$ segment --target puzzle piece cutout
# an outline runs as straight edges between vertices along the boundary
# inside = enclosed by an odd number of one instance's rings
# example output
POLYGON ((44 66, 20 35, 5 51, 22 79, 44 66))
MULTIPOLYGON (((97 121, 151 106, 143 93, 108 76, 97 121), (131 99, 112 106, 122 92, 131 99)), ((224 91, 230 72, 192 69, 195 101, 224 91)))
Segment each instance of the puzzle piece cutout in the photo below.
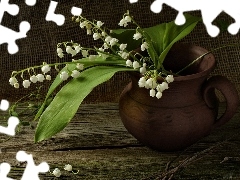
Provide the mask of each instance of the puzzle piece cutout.
POLYGON ((25 3, 29 6, 34 6, 36 4, 36 0, 25 0, 25 3))
POLYGON ((165 4, 169 6, 178 11, 178 14, 176 18, 175 22, 177 25, 181 25, 185 23, 186 20, 183 14, 184 12, 189 11, 201 10, 201 11, 203 22, 206 28, 209 35, 213 37, 216 37, 219 33, 220 31, 218 27, 212 24, 212 23, 218 15, 222 12, 224 12, 229 15, 233 18, 235 19, 235 23, 231 24, 228 28, 228 32, 233 35, 237 34, 240 28, 240 1, 238 0, 214 0, 211 1, 207 0, 196 1, 190 0, 183 0, 179 1, 173 0, 155 0, 151 5, 151 10, 155 13, 159 13, 162 9, 162 5, 165 4))
POLYGON ((138 2, 138 0, 129 0, 130 3, 134 3, 138 2))
POLYGON ((0 166, 0 180, 14 180, 14 179, 7 177, 7 175, 10 171, 11 167, 10 164, 6 163, 1 163, 0 166))
POLYGON ((29 177, 32 180, 39 180, 38 174, 41 172, 42 173, 48 172, 49 170, 49 165, 45 162, 43 162, 36 166, 34 162, 32 154, 28 154, 24 151, 18 151, 16 155, 16 159, 20 162, 24 162, 27 161, 27 164, 22 177, 21 180, 29 180, 29 177))
POLYGON ((15 130, 17 126, 19 123, 19 119, 17 117, 11 116, 8 120, 8 127, 6 127, 0 126, 0 133, 2 133, 10 136, 14 136, 15 134, 15 130))
MULTIPOLYGON (((25 38, 27 33, 30 29, 30 25, 28 22, 24 21, 20 23, 19 28, 20 32, 16 32, 4 26, 0 25, 0 44, 7 43, 8 43, 8 51, 10 54, 14 54, 18 52, 18 47, 16 43, 14 42, 18 39, 20 39, 25 38)), ((10 15, 15 16, 19 13, 19 7, 15 4, 9 4, 9 0, 1 0, 0 3, 0 24, 1 24, 3 16, 5 12, 8 12, 10 15)), ((35 5, 36 1, 37 0, 25 0, 25 3, 30 6, 31 6, 35 5)))
POLYGON ((9 102, 8 101, 3 99, 0 104, 0 110, 5 111, 9 108, 9 102))
MULTIPOLYGON (((18 151, 16 155, 16 159, 20 162, 27 162, 24 172, 21 178, 21 180, 30 180, 28 179, 35 180, 40 180, 40 178, 38 176, 39 173, 44 173, 49 171, 49 165, 45 162, 43 162, 36 166, 34 162, 32 154, 28 154, 24 151, 18 151)), ((4 162, 0 164, 0 180, 15 180, 6 176, 9 174, 11 168, 10 164, 4 162)))
MULTIPOLYGON (((19 119, 17 117, 11 116, 10 118, 9 116, 8 123, 8 127, 6 127, 0 126, 0 133, 6 134, 10 136, 14 136, 15 134, 15 130, 16 128, 19 123, 19 119)), ((9 106, 9 102, 6 100, 2 100, 0 105, 0 109, 4 111, 6 111, 7 110, 9 106)))
POLYGON ((59 14, 55 14, 55 10, 57 6, 58 2, 52 1, 51 0, 49 7, 46 17, 46 21, 51 21, 55 22, 58 26, 60 26, 64 24, 65 18, 63 15, 59 14))
POLYGON ((0 25, 0 33, 1 31, 0 38, 0 44, 7 43, 8 43, 8 51, 10 54, 14 54, 17 53, 19 48, 18 47, 15 41, 18 39, 24 38, 28 36, 26 34, 30 29, 30 24, 28 22, 24 21, 22 22, 21 22, 19 27, 20 31, 21 32, 16 32, 4 26, 0 25))
MULTIPOLYGON (((59 26, 63 25, 65 21, 65 17, 63 15, 59 14, 55 14, 55 11, 58 4, 59 3, 55 1, 51 1, 49 7, 46 17, 46 21, 52 21, 54 22, 59 26)), ((78 16, 82 13, 82 9, 77 7, 72 7, 71 11, 72 15, 78 16)))

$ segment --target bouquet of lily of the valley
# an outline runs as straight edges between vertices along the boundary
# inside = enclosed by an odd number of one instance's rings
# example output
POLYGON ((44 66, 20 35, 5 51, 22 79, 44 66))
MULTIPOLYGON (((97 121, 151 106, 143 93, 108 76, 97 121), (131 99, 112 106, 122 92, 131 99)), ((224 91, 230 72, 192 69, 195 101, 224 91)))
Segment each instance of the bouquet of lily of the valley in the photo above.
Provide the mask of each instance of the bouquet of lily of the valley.
POLYGON ((61 59, 67 54, 72 56, 72 61, 59 63, 48 64, 44 62, 42 65, 27 68, 20 71, 14 71, 9 81, 12 86, 19 89, 19 82, 18 80, 21 76, 23 88, 27 88, 34 83, 41 82, 52 79, 49 73, 54 67, 59 73, 50 86, 44 102, 43 102, 34 119, 40 119, 36 130, 35 137, 36 142, 49 138, 64 129, 76 113, 82 101, 95 87, 104 82, 109 80, 115 73, 122 71, 135 71, 141 74, 138 84, 140 88, 145 88, 149 89, 149 95, 155 98, 161 98, 164 94, 164 90, 168 88, 168 84, 174 81, 174 73, 165 69, 163 65, 164 59, 174 43, 182 39, 192 31, 201 18, 185 14, 186 22, 183 26, 177 26, 174 22, 164 23, 148 28, 141 28, 128 12, 123 15, 123 17, 118 24, 123 28, 114 30, 110 30, 105 27, 103 22, 97 20, 91 21, 81 16, 73 17, 73 21, 79 24, 81 28, 86 30, 88 35, 92 36, 94 40, 103 42, 101 47, 82 47, 81 44, 71 41, 57 44, 57 54, 61 59), (70 80, 59 91, 55 96, 53 100, 49 103, 49 98, 57 88, 66 80, 70 80), (134 29, 127 29, 129 22, 137 27, 134 29), (38 74, 34 70, 41 67, 42 73, 38 74), (160 84, 156 79, 162 77, 162 81, 160 84), (25 80, 26 74, 30 77, 25 80), (62 70, 58 70, 63 66, 62 70))

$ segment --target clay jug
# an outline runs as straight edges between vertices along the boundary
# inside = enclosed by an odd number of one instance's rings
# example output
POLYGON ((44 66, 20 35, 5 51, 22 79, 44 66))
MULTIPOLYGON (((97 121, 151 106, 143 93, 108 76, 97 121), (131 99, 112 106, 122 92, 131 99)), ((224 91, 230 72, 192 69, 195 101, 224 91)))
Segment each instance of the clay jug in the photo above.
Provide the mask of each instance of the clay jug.
MULTIPOLYGON (((209 74, 212 72, 216 64, 215 58, 212 54, 208 54, 184 71, 181 76, 174 77, 174 82, 169 84, 169 88, 163 92, 162 98, 150 97, 148 89, 138 87, 139 73, 130 73, 131 81, 125 88, 120 96, 119 105, 119 111, 121 119, 128 132, 141 142, 146 145, 154 149, 161 151, 172 151, 181 150, 191 145, 210 133, 213 129, 225 123, 230 120, 238 108, 239 100, 237 91, 232 83, 226 78, 222 76, 214 76, 208 79, 209 74), (215 89, 218 89, 225 97, 227 107, 225 112, 218 120, 218 99, 215 94, 215 89)), ((208 51, 203 48, 188 44, 175 44, 168 54, 164 62, 164 68, 177 72, 194 60, 208 51)))

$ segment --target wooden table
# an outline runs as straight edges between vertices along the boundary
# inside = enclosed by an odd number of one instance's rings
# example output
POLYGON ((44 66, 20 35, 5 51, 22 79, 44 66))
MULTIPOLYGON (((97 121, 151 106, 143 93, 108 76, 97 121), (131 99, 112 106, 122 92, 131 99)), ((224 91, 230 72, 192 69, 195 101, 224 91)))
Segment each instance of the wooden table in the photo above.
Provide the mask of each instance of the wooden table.
MULTIPOLYGON (((51 171, 57 167, 62 170, 62 176, 58 178, 49 173, 41 174, 40 179, 84 179, 90 180, 95 179, 162 179, 166 177, 174 179, 240 179, 240 135, 238 134, 240 130, 240 110, 231 121, 222 127, 213 131, 211 135, 201 140, 197 143, 183 151, 175 152, 158 152, 148 148, 141 144, 127 132, 121 122, 118 112, 118 108, 117 104, 103 103, 105 104, 88 104, 82 105, 75 117, 67 127, 60 133, 48 140, 36 144, 33 142, 34 134, 34 130, 27 126, 22 127, 15 137, 10 138, 4 134, 0 135, 1 145, 0 162, 8 162, 12 166, 11 171, 8 176, 15 179, 20 179, 26 164, 20 163, 16 160, 16 153, 21 150, 33 155, 36 164, 46 161, 50 165, 51 171), (79 170, 79 174, 74 174, 63 170, 64 164, 71 164, 74 170, 79 170)), ((221 105, 220 112, 224 111, 224 105, 221 105)), ((5 121, 1 117, 1 124, 5 121)))

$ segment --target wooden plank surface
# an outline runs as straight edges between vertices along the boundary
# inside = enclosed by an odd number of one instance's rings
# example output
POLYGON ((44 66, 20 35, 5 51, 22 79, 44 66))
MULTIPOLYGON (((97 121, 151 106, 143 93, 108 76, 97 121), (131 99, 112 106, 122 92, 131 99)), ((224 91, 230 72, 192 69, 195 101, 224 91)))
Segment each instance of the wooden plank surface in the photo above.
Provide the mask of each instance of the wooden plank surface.
MULTIPOLYGON (((207 137, 183 151, 175 152, 158 152, 144 146, 128 133, 122 124, 118 112, 118 108, 117 104, 104 103, 102 104, 88 104, 82 105, 75 117, 67 127, 60 133, 48 140, 36 144, 33 142, 34 134, 34 130, 29 126, 25 126, 20 129, 16 136, 10 138, 5 135, 0 135, 1 146, 0 162, 8 162, 12 167, 9 177, 16 179, 20 179, 26 164, 20 163, 16 160, 16 153, 21 150, 33 154, 36 165, 45 160, 50 166, 51 171, 56 167, 62 170, 62 177, 56 178, 50 173, 40 174, 41 179, 130 179, 162 179, 165 177, 175 179, 240 179, 240 135, 238 134, 240 130, 240 115, 239 111, 230 122, 220 128, 215 130, 207 137), (71 164, 74 170, 79 170, 78 174, 69 173, 63 170, 64 164, 71 164), (222 162, 225 158, 226 161, 222 162)), ((220 108, 220 113, 224 112, 224 104, 220 108)), ((1 118, 0 123, 2 124, 6 119, 1 118)))

